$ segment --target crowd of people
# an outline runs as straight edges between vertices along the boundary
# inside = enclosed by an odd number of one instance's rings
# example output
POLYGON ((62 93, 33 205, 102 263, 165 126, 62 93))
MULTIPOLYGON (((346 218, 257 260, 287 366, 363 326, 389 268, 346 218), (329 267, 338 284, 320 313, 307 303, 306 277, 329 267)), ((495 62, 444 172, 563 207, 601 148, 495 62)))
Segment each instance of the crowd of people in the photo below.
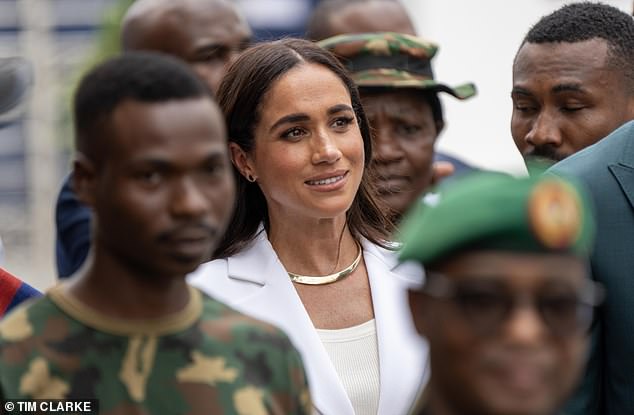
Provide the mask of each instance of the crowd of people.
POLYGON ((99 413, 127 414, 526 415, 626 415, 634 413, 634 302, 633 255, 634 221, 634 17, 606 4, 585 2, 566 5, 535 22, 519 46, 513 65, 511 134, 530 171, 527 178, 482 171, 434 149, 445 123, 441 92, 463 101, 478 93, 474 84, 447 86, 432 70, 438 45, 417 36, 410 16, 398 0, 321 0, 311 17, 305 39, 292 38, 256 43, 238 7, 229 0, 134 0, 121 21, 121 54, 96 65, 82 79, 73 99, 75 158, 55 206, 58 284, 42 295, 2 269, 0 274, 0 352, 0 399, 99 399, 99 413))

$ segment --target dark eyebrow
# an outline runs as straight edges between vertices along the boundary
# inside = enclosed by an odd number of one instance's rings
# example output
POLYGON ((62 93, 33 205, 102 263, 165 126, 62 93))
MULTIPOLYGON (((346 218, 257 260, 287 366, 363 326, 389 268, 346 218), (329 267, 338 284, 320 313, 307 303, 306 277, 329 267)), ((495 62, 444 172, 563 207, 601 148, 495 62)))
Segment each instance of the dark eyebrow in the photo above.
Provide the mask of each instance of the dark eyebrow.
POLYGON ((344 104, 338 104, 328 109, 327 114, 330 115, 336 114, 336 113, 345 111, 354 112, 352 108, 348 105, 344 104))
MULTIPOLYGON (((178 166, 168 158, 165 158, 160 155, 150 155, 148 156, 141 156, 138 158, 131 160, 132 166, 150 168, 163 171, 167 171, 175 169, 178 166)), ((223 149, 212 149, 207 154, 200 162, 202 164, 219 162, 224 160, 225 155, 223 149)))
MULTIPOLYGON (((273 124, 269 130, 270 133, 276 128, 283 124, 287 123, 291 123, 302 122, 310 120, 310 118, 308 115, 301 113, 297 113, 295 114, 291 114, 284 116, 278 120, 273 124)), ((337 113, 346 111, 347 112, 354 112, 352 108, 348 105, 344 104, 339 104, 331 107, 327 110, 327 114, 330 116, 337 113)))
POLYGON ((570 92, 585 92, 584 88, 581 85, 577 84, 560 84, 553 87, 552 90, 553 93, 570 92))
POLYGON ((511 95, 518 94, 518 95, 533 96, 533 94, 529 91, 523 88, 519 87, 513 87, 512 92, 511 90, 511 95))
POLYGON ((164 159, 152 157, 142 157, 135 159, 131 160, 133 166, 140 167, 147 167, 155 169, 164 171, 170 169, 171 167, 170 163, 164 159))
POLYGON ((298 122, 307 121, 310 119, 308 115, 300 113, 296 113, 298 114, 291 114, 284 116, 279 119, 270 127, 269 132, 271 132, 276 128, 283 124, 288 123, 294 123, 298 122))

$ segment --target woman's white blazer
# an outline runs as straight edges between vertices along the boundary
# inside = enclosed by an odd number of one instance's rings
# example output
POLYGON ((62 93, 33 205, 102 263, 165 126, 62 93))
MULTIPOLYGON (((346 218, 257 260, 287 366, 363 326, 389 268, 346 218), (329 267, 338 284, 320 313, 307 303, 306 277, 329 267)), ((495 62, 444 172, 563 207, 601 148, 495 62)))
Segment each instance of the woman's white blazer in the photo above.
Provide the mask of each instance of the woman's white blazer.
MULTIPOLYGON (((292 283, 267 238, 263 229, 245 250, 234 256, 209 262, 203 265, 188 278, 190 282, 209 295, 244 313, 273 324, 284 330, 301 354, 306 368, 313 404, 318 412, 327 415, 354 415, 354 411, 344 388, 292 283)), ((407 288, 422 281, 422 269, 408 265, 398 267, 395 253, 364 240, 362 242, 364 259, 368 274, 377 330, 379 359, 380 391, 378 415, 394 415, 405 414, 410 407, 420 387, 428 379, 428 345, 417 334, 411 320, 407 299, 407 288)))

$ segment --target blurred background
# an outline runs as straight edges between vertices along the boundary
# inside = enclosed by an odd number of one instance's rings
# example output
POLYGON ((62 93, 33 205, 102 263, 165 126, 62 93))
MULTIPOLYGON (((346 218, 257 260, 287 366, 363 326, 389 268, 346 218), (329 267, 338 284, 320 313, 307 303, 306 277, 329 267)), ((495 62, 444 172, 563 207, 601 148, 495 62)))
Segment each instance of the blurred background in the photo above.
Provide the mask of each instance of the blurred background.
MULTIPOLYGON (((13 122, 0 121, 0 235, 3 247, 0 251, 0 265, 42 291, 56 281, 54 258, 54 205, 61 181, 69 171, 72 152, 69 106, 73 88, 82 73, 115 47, 114 28, 125 8, 133 0, 0 0, 0 57, 23 56, 32 63, 34 82, 23 115, 13 122)), ((523 163, 513 144, 509 129, 511 110, 511 68, 514 55, 525 33, 541 16, 571 1, 553 0, 510 1, 506 0, 403 0, 417 26, 420 35, 440 44, 440 50, 434 63, 436 78, 452 85, 472 80, 478 85, 479 96, 465 102, 444 98, 447 126, 438 144, 439 148, 482 168, 524 174, 523 163)), ((259 39, 268 39, 286 35, 303 35, 305 21, 318 0, 235 0, 242 9, 259 39)), ((632 13, 632 0, 609 0, 605 2, 632 13)))

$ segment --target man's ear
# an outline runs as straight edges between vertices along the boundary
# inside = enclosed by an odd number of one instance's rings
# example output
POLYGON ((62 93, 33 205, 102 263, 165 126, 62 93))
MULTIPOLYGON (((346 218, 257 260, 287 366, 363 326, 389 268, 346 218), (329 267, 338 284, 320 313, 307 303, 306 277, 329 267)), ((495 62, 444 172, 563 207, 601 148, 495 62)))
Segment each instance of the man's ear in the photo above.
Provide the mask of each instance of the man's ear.
POLYGON ((447 161, 434 161, 432 164, 432 178, 431 185, 437 185, 441 180, 450 176, 455 173, 455 166, 451 162, 447 161))
POLYGON ((257 175, 252 165, 251 159, 247 153, 235 142, 230 142, 229 145, 230 154, 232 163, 236 167, 240 174, 248 180, 251 178, 257 179, 257 175))
POLYGON ((417 331, 421 336, 426 337, 428 333, 428 319, 430 318, 428 309, 429 303, 429 297, 424 293, 418 290, 408 290, 408 300, 412 318, 417 331))
POLYGON ((81 153, 78 152, 73 163, 73 174, 72 172, 73 187, 78 199, 85 204, 92 207, 95 205, 97 184, 96 164, 81 153))

